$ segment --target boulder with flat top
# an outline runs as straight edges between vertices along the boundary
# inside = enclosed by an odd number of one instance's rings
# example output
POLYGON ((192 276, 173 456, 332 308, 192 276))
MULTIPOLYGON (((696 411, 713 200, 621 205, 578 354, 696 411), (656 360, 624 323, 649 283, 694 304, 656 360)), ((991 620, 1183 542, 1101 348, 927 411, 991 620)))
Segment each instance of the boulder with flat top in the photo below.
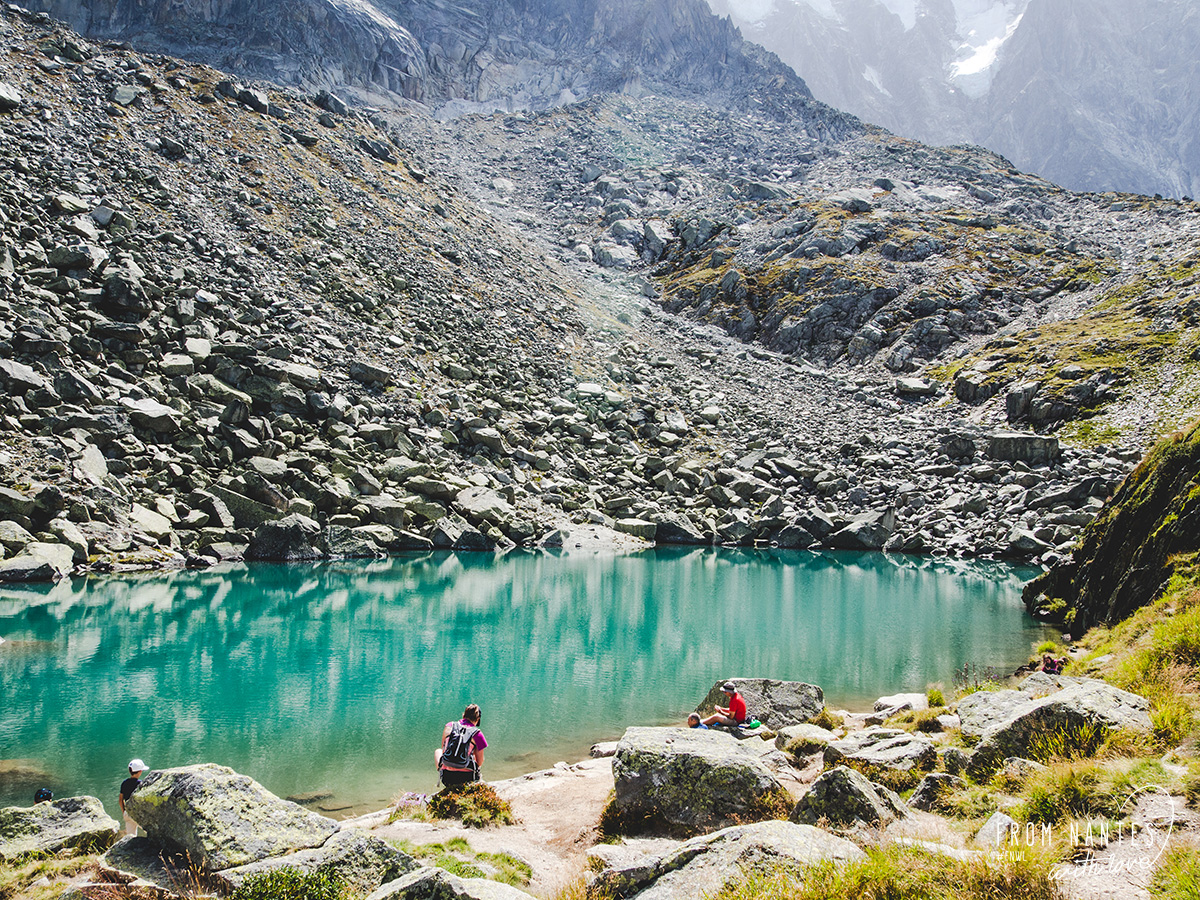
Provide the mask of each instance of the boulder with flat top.
POLYGON ((689 835, 724 827, 734 823, 771 818, 790 806, 789 798, 767 759, 726 732, 705 729, 629 727, 617 747, 613 763, 615 794, 613 813, 627 831, 689 835))

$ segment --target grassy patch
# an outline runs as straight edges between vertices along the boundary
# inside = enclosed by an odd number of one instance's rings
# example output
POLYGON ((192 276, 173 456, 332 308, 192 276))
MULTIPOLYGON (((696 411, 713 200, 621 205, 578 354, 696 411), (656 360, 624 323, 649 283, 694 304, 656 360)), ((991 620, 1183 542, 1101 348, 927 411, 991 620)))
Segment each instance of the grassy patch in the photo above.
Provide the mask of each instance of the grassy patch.
POLYGON ((1197 711, 1200 701, 1197 691, 1200 674, 1200 586, 1200 575, 1193 561, 1172 577, 1162 598, 1111 628, 1096 627, 1084 637, 1084 643, 1089 651, 1081 667, 1103 675, 1116 686, 1145 695, 1151 703, 1150 714, 1156 742, 1161 749, 1172 747, 1197 734, 1197 711), (1099 657, 1104 659, 1098 664, 1088 664, 1099 657))
POLYGON ((468 827, 484 827, 488 825, 506 825, 515 823, 510 804, 495 792, 494 788, 482 781, 459 787, 443 789, 429 799, 429 812, 437 818, 461 820, 468 827))
POLYGON ((844 727, 844 718, 833 714, 826 708, 808 720, 808 724, 812 724, 830 731, 844 727))
POLYGON ((0 863, 0 900, 47 900, 61 896, 64 892, 68 879, 94 868, 96 856, 84 854, 67 857, 49 856, 31 856, 16 862, 0 863), (44 878, 50 883, 33 886, 44 878))
POLYGON ((1035 774, 1028 779, 1023 793, 1025 799, 1017 811, 1017 818, 1028 822, 1054 824, 1080 817, 1118 818, 1131 813, 1126 803, 1137 790, 1159 787, 1170 790, 1177 787, 1176 781, 1157 760, 1136 760, 1110 763, 1090 763, 1066 762, 1053 765, 1046 771, 1035 774))
POLYGON ((1150 886, 1151 896, 1157 900, 1194 900, 1200 896, 1200 855, 1195 848, 1184 848, 1180 847, 1172 850, 1167 854, 1153 876, 1150 886))
POLYGON ((932 687, 927 691, 926 698, 929 707, 933 708, 946 706, 944 694, 940 687, 932 687))
POLYGON ((1035 734, 1030 739, 1026 756, 1038 762, 1049 763, 1057 761, 1085 759, 1093 757, 1103 744, 1108 730, 1103 724, 1090 724, 1060 728, 1035 734))
POLYGON ((1031 852, 1014 859, 995 862, 984 860, 962 862, 916 849, 893 847, 868 850, 866 860, 840 865, 822 862, 801 874, 781 868, 748 871, 745 877, 716 894, 714 900, 841 900, 920 898, 924 900, 994 900, 1007 897, 1019 897, 1025 900, 1062 900, 1065 896, 1052 877, 1053 856, 1031 852))
POLYGON ((457 837, 441 842, 420 845, 407 840, 392 840, 392 844, 410 856, 446 870, 459 877, 468 878, 485 878, 519 887, 528 885, 532 877, 532 868, 522 860, 507 853, 476 852, 465 838, 457 837))

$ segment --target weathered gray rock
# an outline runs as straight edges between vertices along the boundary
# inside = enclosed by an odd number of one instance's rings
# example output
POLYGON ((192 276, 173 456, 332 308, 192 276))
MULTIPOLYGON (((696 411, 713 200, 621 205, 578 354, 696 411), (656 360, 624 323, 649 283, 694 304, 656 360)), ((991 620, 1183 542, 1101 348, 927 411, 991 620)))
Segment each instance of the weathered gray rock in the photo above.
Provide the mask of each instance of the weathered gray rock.
POLYGON ((100 800, 87 796, 60 799, 37 804, 31 807, 11 807, 0 809, 0 861, 12 860, 30 853, 51 854, 67 849, 80 849, 93 852, 106 848, 114 841, 120 826, 117 822, 107 815, 100 800))
POLYGON ((1114 687, 1102 681, 1086 679, 1045 696, 1031 697, 1024 692, 1014 692, 1026 699, 1012 706, 1006 715, 991 720, 970 758, 967 771, 975 778, 992 773, 1006 757, 1026 756, 1035 736, 1057 733, 1067 733, 1088 726, 1097 726, 1107 729, 1123 729, 1139 732, 1150 732, 1152 725, 1148 713, 1149 704, 1146 698, 1114 687))
POLYGON ((697 709, 703 716, 711 713, 717 705, 728 706, 728 699, 721 687, 730 680, 746 701, 749 716, 757 719, 768 728, 775 730, 804 723, 824 709, 823 691, 820 687, 801 682, 793 682, 759 678, 733 678, 721 680, 715 683, 697 709))
POLYGON ((366 894, 395 879, 420 867, 412 858, 379 838, 356 830, 343 830, 333 835, 321 846, 267 859, 222 871, 215 879, 230 892, 237 888, 249 876, 276 869, 288 867, 304 872, 311 872, 319 869, 332 873, 358 894, 366 894))
POLYGON ((321 527, 315 520, 297 513, 292 513, 276 521, 262 523, 255 531, 245 555, 249 559, 285 561, 310 560, 323 556, 318 546, 321 534, 321 527))
POLYGON ((1028 701, 1031 697, 1018 690, 1005 689, 994 691, 977 691, 961 699, 955 708, 960 719, 962 732, 965 736, 978 738, 997 723, 1004 720, 1017 708, 1028 701))
POLYGON ((26 545, 21 552, 9 559, 0 561, 0 582, 39 582, 56 581, 71 574, 74 564, 74 550, 65 544, 49 543, 36 541, 26 545))
POLYGON ((976 844, 997 850, 1010 839, 1010 835, 1015 834, 1020 827, 1014 819, 1001 811, 995 811, 975 835, 974 840, 976 844))
POLYGON ((887 823, 907 814, 903 804, 894 794, 876 786, 862 774, 850 768, 840 766, 822 773, 796 805, 790 816, 791 821, 807 824, 826 823, 839 828, 850 828, 860 825, 874 826, 887 823))
POLYGON ((987 454, 991 459, 1007 461, 1019 461, 1029 464, 1041 464, 1057 460, 1061 454, 1061 450, 1058 439, 1054 437, 1047 437, 1029 433, 1014 433, 993 433, 988 442, 987 454))
POLYGON ((484 878, 460 878, 440 868, 423 866, 383 885, 368 895, 367 900, 531 900, 532 895, 506 884, 484 878))
POLYGON ((809 746, 818 746, 822 748, 837 739, 837 735, 833 732, 812 724, 798 724, 784 727, 778 730, 774 742, 777 749, 785 751, 795 742, 799 741, 809 746))
POLYGON ((18 89, 11 84, 0 82, 0 111, 10 111, 21 107, 23 100, 22 96, 18 89))
POLYGON ((630 826, 641 823, 645 829, 684 835, 723 827, 734 821, 769 817, 769 808, 787 796, 779 781, 760 756, 730 735, 717 730, 629 727, 619 743, 613 763, 616 809, 630 826))
POLYGON ((458 494, 455 500, 456 507, 469 521, 490 523, 505 529, 511 525, 515 512, 510 503, 493 490, 481 487, 472 487, 464 490, 458 494))
POLYGON ((826 764, 835 764, 847 759, 866 764, 905 771, 930 768, 936 763, 937 753, 934 744, 923 736, 900 730, 875 727, 851 733, 844 738, 830 743, 825 750, 826 764))
POLYGON ((774 820, 752 824, 735 826, 690 839, 662 856, 652 856, 601 869, 593 886, 599 895, 648 900, 702 900, 718 893, 728 884, 742 882, 747 871, 769 862, 772 867, 800 876, 811 867, 822 862, 843 863, 865 859, 864 852, 849 841, 808 825, 774 820))
POLYGON ((98 869, 105 880, 120 885, 125 890, 140 897, 155 898, 169 898, 177 895, 181 884, 189 884, 195 875, 188 871, 186 854, 168 852, 160 845, 145 837, 121 837, 97 862, 98 869))
POLYGON ((826 538, 825 542, 828 546, 839 549, 876 550, 883 548, 894 532, 896 521, 894 512, 889 510, 871 512, 858 516, 840 530, 826 538))
POLYGON ((926 695, 921 693, 899 693, 878 698, 873 705, 873 711, 880 712, 891 710, 901 711, 906 710, 924 710, 929 708, 926 695))
POLYGON ((151 838, 169 848, 188 852, 194 862, 209 871, 219 871, 295 850, 320 846, 339 829, 335 822, 275 796, 251 779, 226 767, 208 763, 178 768, 152 771, 143 777, 140 787, 126 804, 129 812, 151 838))
POLYGON ((930 811, 935 810, 946 795, 967 786, 967 781, 953 774, 939 773, 930 773, 923 778, 907 802, 912 808, 924 811, 930 811))

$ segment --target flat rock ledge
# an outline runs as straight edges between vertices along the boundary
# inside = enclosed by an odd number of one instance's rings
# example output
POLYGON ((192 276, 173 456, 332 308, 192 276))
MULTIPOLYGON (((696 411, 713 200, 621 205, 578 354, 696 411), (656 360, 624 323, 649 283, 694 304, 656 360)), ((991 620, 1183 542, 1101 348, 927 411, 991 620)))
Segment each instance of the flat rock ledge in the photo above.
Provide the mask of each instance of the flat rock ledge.
POLYGON ((616 811, 630 830, 647 830, 687 836, 728 826, 739 820, 769 819, 771 808, 783 804, 790 806, 788 795, 770 766, 767 754, 783 756, 766 743, 761 750, 749 747, 725 732, 701 729, 630 727, 618 744, 613 764, 616 811))
POLYGON ((808 825, 774 820, 728 828, 690 839, 662 856, 648 856, 630 865, 607 867, 599 872, 589 893, 642 900, 701 900, 716 893, 728 884, 745 878, 745 870, 769 861, 771 865, 799 874, 815 864, 828 861, 842 863, 864 859, 866 854, 851 842, 808 825))
POLYGON ((27 807, 11 807, 0 809, 0 861, 9 861, 28 854, 52 854, 67 849, 77 848, 93 850, 106 848, 115 840, 120 824, 107 815, 100 800, 90 795, 60 799, 27 807))

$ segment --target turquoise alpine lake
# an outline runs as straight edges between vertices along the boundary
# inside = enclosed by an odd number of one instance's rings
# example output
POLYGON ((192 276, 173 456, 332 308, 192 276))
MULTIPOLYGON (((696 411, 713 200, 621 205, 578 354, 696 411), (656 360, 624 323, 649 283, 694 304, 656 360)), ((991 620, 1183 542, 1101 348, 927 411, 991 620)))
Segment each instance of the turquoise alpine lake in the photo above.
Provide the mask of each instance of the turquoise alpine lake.
POLYGON ((433 755, 444 725, 472 701, 483 707, 486 778, 497 779, 584 757, 592 742, 618 738, 627 725, 681 723, 717 680, 738 675, 804 681, 821 686, 831 707, 862 707, 882 694, 952 685, 961 667, 1011 669, 1027 660, 1035 643, 1055 635, 1026 616, 1019 591, 1032 570, 997 564, 884 555, 699 548, 653 550, 635 554, 512 552, 505 555, 437 553, 378 561, 295 565, 251 564, 208 570, 73 579, 52 586, 0 587, 0 805, 30 805, 35 788, 46 785, 58 796, 94 794, 115 814, 117 789, 131 757, 142 757, 152 769, 214 761, 251 776, 279 795, 317 795, 316 808, 335 816, 381 808, 400 793, 435 790, 433 755))

